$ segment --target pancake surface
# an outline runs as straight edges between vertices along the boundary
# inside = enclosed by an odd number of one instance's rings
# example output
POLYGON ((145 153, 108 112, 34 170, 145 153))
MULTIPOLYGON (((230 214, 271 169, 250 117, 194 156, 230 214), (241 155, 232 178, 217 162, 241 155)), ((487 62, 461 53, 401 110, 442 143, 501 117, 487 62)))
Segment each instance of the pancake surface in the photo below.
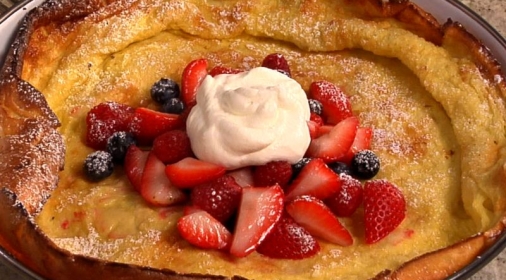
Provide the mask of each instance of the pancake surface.
POLYGON ((460 37, 451 35, 459 26, 450 26, 438 37, 436 32, 419 32, 400 17, 386 17, 386 9, 359 10, 376 2, 321 1, 235 1, 114 1, 77 19, 62 23, 57 21, 34 27, 20 63, 5 71, 18 71, 21 78, 41 92, 61 124, 58 130, 63 136, 66 149, 64 171, 60 172, 58 186, 35 219, 36 224, 57 246, 74 254, 110 261, 173 270, 179 272, 233 276, 239 274, 245 278, 272 279, 368 279, 386 269, 393 270, 415 257, 446 247, 497 225, 504 216, 506 192, 505 180, 506 140, 505 83, 494 68, 481 69, 484 65, 457 43, 460 37), (383 162, 378 178, 385 178, 401 187, 408 205, 407 218, 394 233, 375 245, 365 245, 361 227, 362 211, 343 221, 355 238, 355 245, 346 248, 322 242, 322 251, 315 257, 299 261, 274 260, 255 253, 243 259, 235 259, 225 253, 196 249, 179 237, 175 225, 182 208, 156 208, 148 206, 133 189, 122 170, 116 169, 113 176, 99 183, 87 182, 82 171, 82 161, 91 150, 84 143, 86 113, 94 106, 105 101, 115 101, 133 106, 156 107, 150 102, 149 90, 152 84, 164 76, 180 82, 181 72, 190 60, 205 57, 211 64, 246 69, 259 66, 266 55, 275 52, 283 53, 290 63, 293 78, 307 90, 312 81, 324 79, 339 85, 351 98, 356 114, 363 124, 374 128, 373 149, 383 162), (278 11, 275 15, 265 11, 278 11))

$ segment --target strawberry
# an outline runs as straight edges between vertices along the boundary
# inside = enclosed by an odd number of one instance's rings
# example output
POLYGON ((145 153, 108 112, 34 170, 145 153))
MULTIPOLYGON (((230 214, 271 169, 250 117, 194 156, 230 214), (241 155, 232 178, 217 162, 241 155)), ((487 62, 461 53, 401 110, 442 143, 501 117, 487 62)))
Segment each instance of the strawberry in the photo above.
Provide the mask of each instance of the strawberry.
POLYGON ((170 181, 178 188, 191 188, 204 183, 209 182, 218 178, 225 174, 225 168, 215 164, 202 161, 191 157, 187 157, 173 164, 167 165, 165 169, 165 172, 170 181))
POLYGON ((291 78, 291 73, 290 68, 286 59, 282 54, 277 53, 273 53, 268 55, 264 58, 264 59, 261 66, 264 67, 274 70, 278 70, 277 71, 286 75, 291 78))
POLYGON ((353 116, 346 119, 334 126, 330 132, 318 138, 312 140, 308 149, 307 154, 310 157, 320 158, 327 162, 332 162, 339 161, 346 156, 351 147, 355 138, 359 122, 357 118, 353 116))
POLYGON ((179 115, 160 112, 152 110, 147 108, 140 107, 135 110, 134 117, 130 126, 130 131, 134 134, 136 138, 140 143, 147 144, 151 144, 154 139, 165 132, 178 128, 181 124, 179 119, 179 115))
POLYGON ((268 257, 279 259, 301 259, 311 257, 318 253, 320 250, 319 242, 306 230, 298 224, 288 215, 284 214, 272 230, 259 245, 256 251, 268 257))
POLYGON ((314 81, 310 86, 309 95, 313 98, 321 102, 323 106, 323 114, 327 119, 327 123, 336 124, 343 120, 352 116, 353 115, 352 110, 351 103, 348 97, 344 94, 342 90, 333 84, 327 81, 314 81))
POLYGON ((251 167, 244 167, 227 173, 229 175, 235 178, 236 183, 242 187, 250 187, 254 186, 253 172, 251 167))
POLYGON ((140 192, 141 186, 141 182, 142 176, 149 152, 147 151, 143 151, 136 146, 132 144, 127 150, 124 161, 124 167, 127 177, 135 189, 140 192))
POLYGON ((284 198, 282 189, 278 184, 271 187, 253 187, 244 188, 239 208, 237 220, 234 235, 231 246, 230 252, 233 256, 240 257, 245 257, 255 250, 257 247, 269 233, 280 218, 283 211, 283 204, 284 198))
POLYGON ((222 66, 215 66, 209 71, 209 75, 214 77, 214 76, 222 74, 237 74, 242 72, 243 71, 239 69, 235 69, 222 66))
POLYGON ((197 90, 203 80, 208 74, 207 69, 208 63, 206 59, 198 59, 192 61, 187 65, 183 71, 182 75, 181 90, 181 97, 183 101, 187 107, 192 107, 196 102, 196 96, 197 90))
POLYGON ((126 105, 114 102, 105 102, 93 107, 88 113, 86 119, 86 144, 90 147, 97 150, 104 150, 106 147, 108 138, 116 132, 123 131, 127 131, 133 116, 134 108, 126 105))
POLYGON ((309 131, 310 137, 311 139, 315 139, 319 137, 319 130, 320 126, 315 122, 310 120, 311 121, 307 121, 307 123, 309 131))
POLYGON ((344 162, 348 164, 350 164, 354 155, 358 152, 369 149, 370 148, 373 134, 373 132, 372 128, 368 127, 359 127, 357 130, 356 136, 350 149, 342 160, 342 162, 344 162))
POLYGON ((179 130, 172 130, 162 134, 154 139, 153 144, 152 150, 156 155, 163 163, 168 164, 174 163, 184 158, 192 156, 193 154, 191 147, 190 139, 189 138, 185 131, 179 130))
POLYGON ((224 223, 234 214, 239 205, 242 192, 242 188, 236 182, 233 176, 226 175, 207 183, 196 186, 191 193, 191 201, 193 205, 207 212, 220 222, 224 223))
POLYGON ((226 227, 208 213, 202 210, 198 210, 194 209, 187 215, 180 218, 177 223, 177 227, 178 231, 183 238, 191 244, 200 248, 207 249, 215 249, 220 250, 228 248, 232 239, 232 235, 226 228, 226 227))
POLYGON ((277 184, 282 187, 286 186, 289 182, 292 176, 292 167, 290 163, 286 161, 272 161, 264 165, 255 167, 253 174, 253 177, 255 186, 271 186, 277 184))
POLYGON ((341 182, 341 186, 337 192, 325 200, 326 205, 333 211, 333 213, 340 217, 348 217, 352 215, 360 205, 363 199, 363 190, 362 185, 360 181, 350 176, 345 174, 341 174, 340 177, 341 182))
POLYGON ((186 195, 179 189, 173 186, 165 174, 165 166, 162 161, 158 159, 154 153, 150 152, 147 158, 141 180, 140 194, 149 203, 156 206, 169 206, 183 201, 186 199, 186 195))
POLYGON ((315 113, 311 113, 310 116, 310 121, 316 122, 315 123, 319 126, 323 126, 324 124, 324 122, 321 116, 315 113))
POLYGON ((324 199, 330 196, 339 190, 341 182, 339 176, 334 172, 320 159, 314 158, 304 166, 299 174, 288 188, 286 199, 288 201, 302 195, 309 195, 314 196, 320 199, 324 199))
POLYGON ((342 225, 338 219, 324 203, 323 201, 311 196, 300 196, 290 202, 286 205, 286 210, 295 221, 302 226, 314 236, 319 237, 329 242, 343 246, 349 246, 353 244, 353 238, 347 229, 342 225))
POLYGON ((326 134, 330 133, 330 132, 333 128, 335 126, 331 125, 323 125, 318 128, 318 130, 317 137, 314 138, 318 138, 326 134))
POLYGON ((363 191, 364 199, 365 236, 366 244, 372 244, 377 242, 386 236, 398 227, 400 223, 404 220, 406 212, 406 205, 404 197, 401 191, 393 184, 385 180, 373 180, 365 182, 363 191))

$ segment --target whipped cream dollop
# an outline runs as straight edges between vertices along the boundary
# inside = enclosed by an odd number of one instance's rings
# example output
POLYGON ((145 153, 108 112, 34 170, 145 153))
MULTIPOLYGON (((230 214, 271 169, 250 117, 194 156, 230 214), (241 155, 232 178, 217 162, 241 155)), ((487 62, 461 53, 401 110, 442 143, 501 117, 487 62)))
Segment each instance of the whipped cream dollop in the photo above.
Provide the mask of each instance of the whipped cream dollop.
POLYGON ((285 160, 293 164, 300 160, 304 155, 310 143, 310 137, 307 122, 310 117, 310 111, 306 94, 298 82, 277 71, 262 67, 258 67, 251 70, 237 74, 224 74, 213 77, 207 76, 198 89, 196 98, 197 103, 191 111, 187 120, 187 131, 194 154, 201 160, 221 165, 230 170, 246 166, 257 165, 262 165, 275 160, 285 160))

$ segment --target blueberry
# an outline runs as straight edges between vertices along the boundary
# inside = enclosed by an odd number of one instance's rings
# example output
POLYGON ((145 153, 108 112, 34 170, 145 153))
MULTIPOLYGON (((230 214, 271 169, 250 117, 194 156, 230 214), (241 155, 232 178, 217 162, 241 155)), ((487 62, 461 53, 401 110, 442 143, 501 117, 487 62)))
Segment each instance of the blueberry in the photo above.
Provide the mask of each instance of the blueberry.
POLYGON ((340 162, 338 162, 328 163, 328 167, 332 170, 337 174, 339 175, 343 173, 347 175, 352 175, 352 172, 350 168, 346 163, 340 162))
POLYGON ((152 86, 151 91, 151 96, 154 101, 160 104, 163 104, 169 100, 169 99, 179 97, 180 93, 180 89, 178 84, 173 80, 164 78, 162 78, 152 86))
POLYGON ((322 114, 323 106, 321 102, 317 100, 313 99, 308 99, 308 103, 310 108, 310 112, 314 113, 318 115, 320 115, 322 114))
POLYGON ((107 139, 107 150, 112 157, 114 162, 122 164, 129 146, 136 144, 136 141, 132 133, 121 131, 115 133, 107 139))
POLYGON ((303 158, 296 163, 292 165, 293 178, 295 178, 300 172, 312 159, 313 158, 303 158))
POLYGON ((84 162, 84 171, 88 179, 94 181, 98 181, 103 179, 111 175, 113 171, 114 167, 113 159, 112 155, 107 152, 103 151, 95 151, 87 156, 84 162))
POLYGON ((167 101, 168 102, 163 103, 161 110, 162 112, 174 114, 180 114, 184 111, 185 107, 184 103, 183 102, 180 98, 172 98, 167 101))
POLYGON ((351 167, 352 172, 354 177, 361 179, 370 179, 374 177, 378 172, 380 168, 380 163, 379 159, 375 153, 369 150, 364 150, 355 154, 352 160, 351 167))

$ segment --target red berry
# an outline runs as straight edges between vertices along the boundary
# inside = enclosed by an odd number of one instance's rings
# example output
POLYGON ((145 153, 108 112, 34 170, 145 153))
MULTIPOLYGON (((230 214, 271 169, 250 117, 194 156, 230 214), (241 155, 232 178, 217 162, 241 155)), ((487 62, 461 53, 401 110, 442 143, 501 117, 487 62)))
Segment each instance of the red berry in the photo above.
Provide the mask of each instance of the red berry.
POLYGON ((184 158, 189 157, 193 155, 191 148, 191 144, 188 136, 185 131, 177 130, 173 130, 166 132, 159 136, 153 141, 153 145, 152 150, 156 155, 163 163, 168 164, 174 163, 184 158))
POLYGON ((404 220, 406 212, 406 205, 404 197, 401 191, 393 184, 385 180, 372 180, 365 183, 363 192, 364 198, 365 237, 366 243, 371 244, 377 242, 385 237, 399 226, 400 223, 404 220))
POLYGON ((240 257, 245 257, 255 250, 273 228, 280 218, 283 211, 284 198, 282 190, 280 186, 276 185, 271 187, 253 187, 244 188, 239 208, 237 220, 235 228, 233 240, 231 245, 230 252, 233 256, 240 257))
POLYGON ((187 212, 191 213, 180 218, 177 224, 177 228, 181 236, 191 244, 200 248, 207 249, 217 249, 219 250, 228 248, 232 239, 232 234, 226 229, 227 228, 208 213, 202 210, 193 209, 193 210, 187 212))
POLYGON ((229 68, 222 66, 215 66, 209 71, 209 75, 214 77, 214 76, 222 74, 237 74, 242 72, 242 70, 238 69, 229 68))
POLYGON ((342 162, 344 162, 348 164, 351 164, 351 162, 355 154, 361 151, 370 149, 372 139, 373 135, 373 131, 372 128, 368 127, 358 127, 356 135, 354 141, 351 147, 344 158, 343 157, 342 162))
POLYGON ((183 71, 182 75, 181 90, 181 97, 183 101, 187 107, 192 107, 196 102, 196 96, 197 90, 203 80, 208 74, 207 69, 208 63, 206 59, 198 59, 192 61, 187 65, 183 71))
POLYGON ((199 185, 192 189, 191 196, 191 201, 193 205, 207 212, 220 222, 225 222, 234 214, 238 207, 240 202, 242 191, 242 187, 238 185, 232 176, 225 175, 211 182, 199 185))
POLYGON ((282 54, 276 53, 272 53, 274 54, 270 54, 265 57, 262 63, 262 67, 265 67, 271 69, 276 70, 288 76, 289 77, 291 77, 291 73, 290 68, 286 59, 282 54))
POLYGON ((286 200, 288 201, 302 195, 310 195, 320 199, 324 199, 335 193, 340 188, 340 177, 334 172, 319 158, 314 158, 305 165, 299 174, 291 184, 286 193, 286 200))
POLYGON ((142 176, 146 162, 148 157, 149 151, 143 151, 136 146, 132 144, 127 150, 124 161, 124 167, 127 177, 136 190, 140 192, 142 176))
POLYGON ((165 165, 156 156, 153 152, 150 152, 146 161, 141 180, 140 194, 150 204, 157 206, 169 206, 183 201, 186 199, 186 195, 178 188, 174 187, 165 174, 165 165))
POLYGON ((181 126, 179 115, 160 112, 152 110, 147 108, 140 107, 135 110, 134 117, 130 125, 130 130, 135 136, 138 141, 143 144, 151 144, 154 139, 165 132, 175 129, 181 126))
POLYGON ((314 122, 320 126, 323 126, 324 124, 324 122, 321 116, 315 113, 311 113, 310 116, 310 120, 314 122))
POLYGON ((285 214, 260 244, 257 249, 258 252, 269 257, 279 259, 301 259, 311 257, 318 253, 320 249, 319 243, 317 241, 309 232, 298 224, 289 216, 285 214))
POLYGON ((187 157, 173 164, 166 165, 165 172, 170 181, 178 188, 192 188, 200 184, 206 183, 216 179, 225 174, 226 169, 223 167, 215 164, 202 161, 191 157, 187 157))
POLYGON ((87 130, 86 131, 86 144, 90 147, 99 150, 104 150, 106 147, 108 138, 116 132, 123 131, 128 131, 130 123, 133 117, 134 111, 132 107, 122 104, 114 102, 105 102, 93 107, 88 113, 86 119, 87 130))
POLYGON ((341 186, 339 190, 334 194, 325 200, 325 202, 330 209, 339 217, 348 217, 352 215, 360 205, 363 199, 363 190, 362 185, 360 181, 345 174, 340 175, 341 182, 341 186))
POLYGON ((286 204, 286 210, 294 220, 314 236, 319 237, 329 242, 343 246, 349 246, 353 244, 353 238, 349 232, 327 206, 320 200, 311 196, 301 196, 286 204))
POLYGON ((308 149, 307 154, 310 157, 320 158, 327 162, 341 161, 345 157, 354 141, 359 123, 358 118, 354 117, 349 117, 334 126, 330 132, 312 140, 308 149))
POLYGON ((310 86, 310 96, 315 99, 321 102, 323 106, 323 114, 327 119, 327 123, 336 124, 343 120, 352 116, 353 115, 352 110, 351 103, 348 97, 343 93, 341 89, 334 85, 334 84, 327 81, 315 81, 310 86))
POLYGON ((282 187, 286 186, 289 182, 293 174, 291 164, 286 161, 273 161, 264 165, 255 167, 253 175, 254 182, 255 186, 271 186, 277 184, 282 187))

